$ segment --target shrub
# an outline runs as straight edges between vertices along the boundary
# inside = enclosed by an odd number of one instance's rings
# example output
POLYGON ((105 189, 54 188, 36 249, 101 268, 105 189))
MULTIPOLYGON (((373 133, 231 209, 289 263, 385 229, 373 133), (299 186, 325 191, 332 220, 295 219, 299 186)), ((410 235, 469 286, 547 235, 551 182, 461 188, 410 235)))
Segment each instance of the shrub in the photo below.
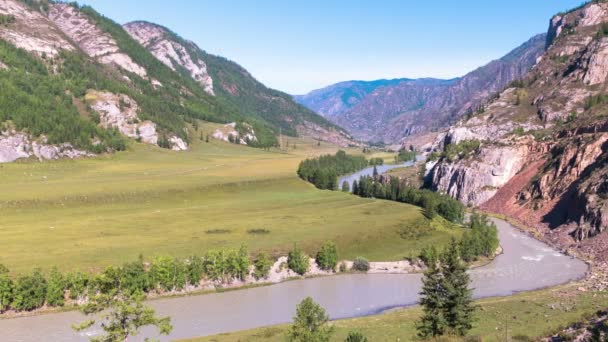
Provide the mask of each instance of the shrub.
POLYGON ((89 275, 85 273, 78 271, 70 273, 66 276, 66 287, 69 292, 69 297, 72 299, 76 299, 85 296, 89 285, 90 279, 89 275))
POLYGON ((49 306, 59 307, 64 305, 64 300, 66 283, 64 277, 55 266, 54 266, 49 275, 47 291, 46 300, 49 306))
POLYGON ((256 259, 254 263, 255 268, 254 273, 254 277, 259 280, 259 279, 266 278, 272 266, 272 262, 267 252, 261 252, 256 259))
POLYGON ((19 277, 16 282, 14 290, 14 297, 13 308, 20 311, 30 311, 42 307, 45 301, 47 288, 47 282, 41 271, 37 269, 32 274, 19 277))
POLYGON ((198 256, 191 256, 187 261, 186 270, 187 276, 187 280, 188 284, 195 286, 199 284, 200 280, 204 277, 204 266, 202 258, 198 256))
POLYGON ((300 275, 304 275, 309 269, 309 262, 308 258, 299 248, 295 243, 293 250, 288 253, 288 268, 300 275))
POLYGON ((338 260, 338 253, 336 245, 330 241, 326 241, 322 246, 316 256, 316 262, 321 269, 328 271, 334 271, 336 267, 338 260))
POLYGON ((1 313, 8 309, 10 304, 13 300, 13 291, 14 285, 9 275, 9 272, 7 268, 0 264, 0 313, 1 313))
POLYGON ((359 332, 355 332, 351 331, 345 340, 345 342, 368 342, 368 340, 363 334, 359 332))
POLYGON ((353 264, 352 269, 356 271, 365 272, 366 272, 370 269, 370 265, 368 260, 366 258, 362 257, 357 257, 353 262, 353 264))

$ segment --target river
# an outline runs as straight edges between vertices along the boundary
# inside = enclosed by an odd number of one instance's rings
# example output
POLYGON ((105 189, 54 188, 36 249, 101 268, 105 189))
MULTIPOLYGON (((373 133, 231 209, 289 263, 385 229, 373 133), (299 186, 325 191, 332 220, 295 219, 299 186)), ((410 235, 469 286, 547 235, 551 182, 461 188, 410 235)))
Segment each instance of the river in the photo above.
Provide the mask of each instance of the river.
MULTIPOLYGON (((349 187, 352 193, 353 185, 353 181, 359 181, 360 178, 364 176, 372 176, 373 174, 374 167, 372 166, 352 174, 340 177, 338 181, 338 186, 341 190, 342 185, 345 181, 349 183, 349 187)), ((379 174, 382 174, 393 169, 397 168, 413 166, 416 163, 414 161, 410 161, 399 164, 387 164, 375 166, 379 174)), ((421 161, 425 159, 425 157, 421 155, 416 155, 416 162, 421 161)))
MULTIPOLYGON (((171 335, 161 337, 161 341, 201 336, 290 322, 295 312, 296 304, 309 295, 327 310, 332 319, 346 318, 379 313, 392 308, 412 305, 417 302, 421 283, 421 274, 347 274, 327 277, 290 281, 270 286, 203 295, 155 300, 149 303, 161 315, 171 315, 174 329, 171 335)), ((493 219, 499 230, 499 236, 504 252, 487 265, 470 271, 475 298, 510 295, 517 292, 559 285, 584 276, 588 266, 580 260, 569 257, 521 232, 503 220, 493 219)), ((71 325, 85 318, 77 312, 66 312, 29 317, 0 320, 0 340, 5 341, 87 341, 90 334, 96 334, 95 330, 78 334, 70 329, 71 325)), ((140 341, 145 336, 152 337, 149 330, 144 330, 140 336, 129 341, 140 341)))

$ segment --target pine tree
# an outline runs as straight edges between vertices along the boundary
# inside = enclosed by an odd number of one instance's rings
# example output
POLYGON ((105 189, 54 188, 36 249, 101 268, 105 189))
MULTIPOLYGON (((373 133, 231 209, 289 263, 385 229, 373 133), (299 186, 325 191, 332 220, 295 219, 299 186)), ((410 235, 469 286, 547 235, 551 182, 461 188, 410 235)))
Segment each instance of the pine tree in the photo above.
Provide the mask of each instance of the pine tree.
POLYGON ((444 316, 445 295, 444 282, 443 276, 440 268, 437 262, 431 262, 424 274, 422 289, 420 293, 421 297, 420 304, 423 308, 423 316, 417 326, 418 335, 423 338, 427 338, 441 336, 445 333, 446 327, 446 320, 444 316))
POLYGON ((475 309, 472 298, 472 289, 469 288, 470 278, 466 272, 467 268, 461 259, 459 253, 459 246, 456 240, 453 239, 442 257, 443 280, 442 280, 445 291, 444 313, 446 324, 451 334, 459 336, 465 336, 468 331, 472 328, 473 316, 475 309))
POLYGON ((342 191, 345 192, 350 192, 350 187, 348 181, 344 181, 342 185, 342 191))
POLYGON ((352 193, 356 195, 360 195, 358 183, 355 179, 353 182, 352 189, 352 193))
POLYGON ((316 303, 309 296, 297 306, 296 315, 294 318, 294 322, 287 336, 288 341, 297 342, 328 342, 330 339, 334 331, 333 327, 327 325, 329 318, 325 310, 320 305, 316 303))
POLYGON ((373 176, 375 179, 378 175, 379 174, 376 166, 374 166, 373 171, 373 176))

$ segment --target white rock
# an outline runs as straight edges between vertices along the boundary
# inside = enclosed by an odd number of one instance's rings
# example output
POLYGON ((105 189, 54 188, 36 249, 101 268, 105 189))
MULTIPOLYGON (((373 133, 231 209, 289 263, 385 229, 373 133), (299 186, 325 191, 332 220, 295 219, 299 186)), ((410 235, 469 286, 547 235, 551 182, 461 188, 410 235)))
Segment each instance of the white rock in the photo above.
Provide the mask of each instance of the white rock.
POLYGON ((171 145, 171 149, 175 151, 183 151, 188 149, 188 147, 186 143, 180 138, 176 136, 171 136, 169 139, 169 141, 171 145))
POLYGON ((82 14, 72 6, 62 3, 50 4, 49 18, 71 39, 89 56, 95 58, 100 62, 104 64, 114 64, 125 70, 136 74, 143 78, 147 75, 146 70, 141 66, 136 63, 127 55, 120 51, 118 45, 111 35, 103 31, 93 24, 86 15, 82 14))
POLYGON ((94 155, 85 151, 75 149, 71 144, 67 143, 59 145, 50 145, 45 143, 46 139, 44 137, 40 138, 40 142, 34 141, 32 142, 26 134, 13 131, 0 133, 0 163, 12 162, 19 159, 28 158, 34 156, 41 161, 44 160, 50 160, 62 158, 76 158, 94 155))

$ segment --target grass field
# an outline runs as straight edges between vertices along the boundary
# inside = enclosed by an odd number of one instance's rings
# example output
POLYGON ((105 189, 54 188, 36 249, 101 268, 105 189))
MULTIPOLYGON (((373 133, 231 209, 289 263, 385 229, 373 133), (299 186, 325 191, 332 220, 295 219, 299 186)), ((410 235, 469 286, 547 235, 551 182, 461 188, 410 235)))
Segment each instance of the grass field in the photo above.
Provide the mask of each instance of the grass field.
POLYGON ((296 177, 297 164, 305 157, 335 152, 337 148, 311 140, 290 138, 290 151, 264 151, 212 140, 209 144, 195 140, 190 151, 179 153, 134 143, 129 151, 90 159, 47 162, 28 161, 0 165, 0 261, 13 271, 22 272, 37 267, 48 269, 55 265, 64 270, 96 270, 108 265, 133 260, 141 253, 148 259, 160 254, 183 257, 193 254, 202 254, 210 248, 247 244, 252 251, 267 249, 276 254, 284 252, 296 241, 311 254, 320 242, 327 239, 336 241, 345 259, 362 255, 374 260, 394 260, 416 254, 424 245, 444 243, 461 231, 439 221, 432 222, 436 230, 415 239, 400 238, 399 231, 419 222, 423 217, 418 208, 398 203, 360 198, 339 192, 321 191, 296 177), (248 230, 261 228, 269 230, 268 234, 249 234, 248 230))
MULTIPOLYGON (((579 292, 574 284, 554 288, 517 294, 513 296, 487 299, 477 301, 478 308, 473 330, 469 333, 470 337, 482 337, 471 341, 536 341, 540 337, 549 336, 568 326, 594 314, 608 305, 608 295, 604 292, 597 293, 579 292)), ((331 322, 337 330, 331 341, 343 341, 349 331, 360 331, 371 341, 417 341, 415 324, 421 313, 419 306, 379 315, 331 322)), ((273 342, 284 341, 289 325, 283 325, 189 340, 192 342, 235 342, 239 341, 258 342, 273 342)))

